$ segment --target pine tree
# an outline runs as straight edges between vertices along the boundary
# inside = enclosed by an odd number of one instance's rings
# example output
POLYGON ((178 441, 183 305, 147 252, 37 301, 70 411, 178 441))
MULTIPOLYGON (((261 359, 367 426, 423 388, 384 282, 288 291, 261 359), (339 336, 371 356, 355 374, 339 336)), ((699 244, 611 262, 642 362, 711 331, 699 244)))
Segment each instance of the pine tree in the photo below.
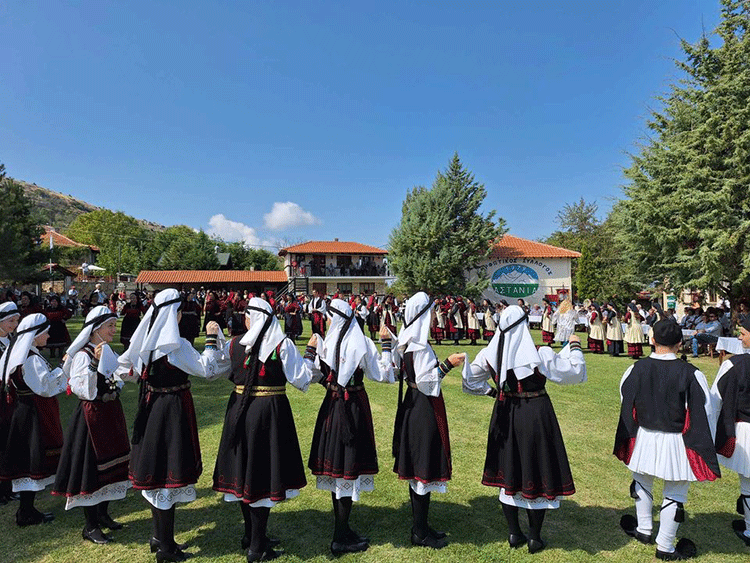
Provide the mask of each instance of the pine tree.
POLYGON ((417 186, 408 192, 402 206, 402 218, 400 224, 391 232, 389 259, 392 269, 399 279, 399 286, 409 293, 421 290, 434 294, 453 294, 476 295, 482 290, 481 283, 468 284, 465 277, 466 270, 476 267, 491 252, 493 243, 504 231, 504 220, 494 221, 495 212, 491 211, 485 216, 479 210, 486 196, 486 190, 462 164, 455 153, 447 170, 438 173, 431 189, 417 186))
POLYGON ((686 76, 672 86, 668 94, 658 98, 661 108, 652 112, 647 123, 650 133, 625 173, 630 183, 624 188, 626 197, 612 212, 620 217, 622 245, 634 268, 652 280, 667 280, 675 288, 713 289, 732 300, 750 292, 750 59, 750 1, 722 0, 722 18, 715 31, 721 45, 714 47, 705 35, 695 45, 682 41, 685 60, 676 63, 686 76))

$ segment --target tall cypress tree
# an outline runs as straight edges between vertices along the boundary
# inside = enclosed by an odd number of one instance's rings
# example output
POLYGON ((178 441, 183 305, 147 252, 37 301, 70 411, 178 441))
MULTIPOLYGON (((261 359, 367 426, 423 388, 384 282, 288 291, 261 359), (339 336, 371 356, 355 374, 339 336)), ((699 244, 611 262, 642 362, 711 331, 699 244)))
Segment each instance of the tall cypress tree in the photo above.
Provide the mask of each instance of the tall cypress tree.
POLYGON ((474 295, 481 291, 481 281, 470 285, 465 278, 466 271, 477 266, 491 252, 494 241, 504 232, 504 220, 495 221, 495 210, 483 215, 479 210, 486 196, 486 190, 462 164, 455 153, 445 172, 438 172, 431 189, 416 187, 408 192, 402 206, 402 218, 400 224, 391 232, 389 259, 391 266, 403 289, 409 293, 421 290, 436 294, 456 294, 474 295))

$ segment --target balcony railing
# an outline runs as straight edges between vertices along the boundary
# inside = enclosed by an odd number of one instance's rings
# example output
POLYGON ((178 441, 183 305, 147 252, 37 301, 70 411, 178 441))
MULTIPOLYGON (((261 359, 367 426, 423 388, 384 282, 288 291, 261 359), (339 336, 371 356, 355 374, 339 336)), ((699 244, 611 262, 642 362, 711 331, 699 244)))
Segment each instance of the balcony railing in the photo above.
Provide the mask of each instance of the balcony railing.
POLYGON ((391 275, 387 265, 379 265, 371 264, 360 267, 354 266, 330 266, 324 267, 312 264, 299 266, 288 266, 287 268, 290 272, 289 277, 388 277, 391 275))

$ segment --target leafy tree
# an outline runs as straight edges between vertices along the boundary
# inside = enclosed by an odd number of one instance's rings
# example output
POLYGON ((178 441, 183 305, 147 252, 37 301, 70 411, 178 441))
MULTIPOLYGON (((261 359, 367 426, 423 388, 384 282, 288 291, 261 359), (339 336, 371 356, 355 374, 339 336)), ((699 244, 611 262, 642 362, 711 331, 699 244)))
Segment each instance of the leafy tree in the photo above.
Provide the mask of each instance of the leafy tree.
POLYGON ((282 263, 277 255, 264 249, 251 248, 247 246, 242 242, 226 242, 219 240, 217 242, 220 252, 226 252, 230 254, 232 259, 234 269, 241 270, 248 270, 252 268, 259 271, 273 271, 282 269, 282 263))
POLYGON ((672 85, 668 93, 657 98, 661 107, 652 111, 647 122, 649 137, 644 139, 625 174, 629 181, 624 189, 626 198, 613 209, 622 228, 620 241, 635 270, 652 280, 667 280, 675 288, 712 289, 731 299, 750 293, 750 59, 750 1, 722 0, 722 18, 715 31, 720 44, 715 48, 704 34, 696 44, 682 42, 685 60, 676 62, 685 77, 672 85))
POLYGON ((391 232, 389 260, 392 269, 399 279, 399 287, 409 293, 422 290, 435 294, 454 294, 477 295, 486 285, 488 280, 482 280, 470 285, 465 278, 465 272, 475 267, 489 256, 495 240, 505 232, 504 219, 494 220, 495 210, 491 211, 485 216, 480 213, 480 207, 486 196, 486 190, 460 162, 458 154, 454 155, 446 171, 439 172, 431 188, 416 187, 408 192, 402 206, 402 222, 391 232))
POLYGON ((577 268, 575 280, 577 294, 582 298, 591 298, 595 301, 599 296, 603 295, 601 275, 598 258, 590 252, 588 244, 584 242, 581 248, 581 257, 577 261, 577 268))
POLYGON ((141 270, 143 262, 141 255, 141 250, 148 241, 150 234, 136 219, 121 212, 115 212, 105 209, 100 209, 78 216, 71 224, 66 231, 67 236, 78 242, 96 246, 101 250, 96 264, 106 269, 109 273, 124 272, 135 273, 141 270))
POLYGON ((210 270, 219 268, 219 264, 216 254, 217 243, 202 230, 197 232, 193 229, 184 225, 176 225, 168 228, 161 232, 157 233, 147 250, 145 258, 149 268, 168 270, 210 270))
POLYGON ((25 281, 32 279, 39 270, 44 259, 43 253, 39 247, 39 239, 44 233, 33 216, 32 207, 25 196, 23 188, 17 183, 6 176, 4 164, 0 164, 0 199, 3 203, 0 207, 0 261, 0 279, 10 282, 25 281))

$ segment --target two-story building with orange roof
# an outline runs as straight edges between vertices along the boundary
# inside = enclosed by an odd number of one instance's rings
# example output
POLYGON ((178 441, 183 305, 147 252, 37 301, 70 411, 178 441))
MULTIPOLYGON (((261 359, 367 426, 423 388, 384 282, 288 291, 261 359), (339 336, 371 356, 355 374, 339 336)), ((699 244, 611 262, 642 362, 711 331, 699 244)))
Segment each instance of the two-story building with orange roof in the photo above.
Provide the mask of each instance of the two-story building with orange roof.
POLYGON ((547 296, 554 300, 570 296, 572 282, 571 269, 571 260, 580 257, 581 253, 521 238, 506 234, 496 244, 488 259, 481 263, 478 268, 470 270, 467 274, 469 280, 485 279, 490 283, 482 296, 494 302, 504 299, 511 304, 516 304, 517 299, 522 298, 530 305, 542 303, 542 299, 547 296))
POLYGON ((284 269, 289 279, 294 285, 294 291, 309 293, 317 289, 321 294, 332 295, 338 292, 343 295, 349 295, 363 293, 370 296, 374 291, 381 295, 386 293, 388 285, 393 279, 388 269, 387 250, 355 242, 340 241, 335 239, 331 241, 311 241, 280 249, 279 254, 284 262, 284 269))

